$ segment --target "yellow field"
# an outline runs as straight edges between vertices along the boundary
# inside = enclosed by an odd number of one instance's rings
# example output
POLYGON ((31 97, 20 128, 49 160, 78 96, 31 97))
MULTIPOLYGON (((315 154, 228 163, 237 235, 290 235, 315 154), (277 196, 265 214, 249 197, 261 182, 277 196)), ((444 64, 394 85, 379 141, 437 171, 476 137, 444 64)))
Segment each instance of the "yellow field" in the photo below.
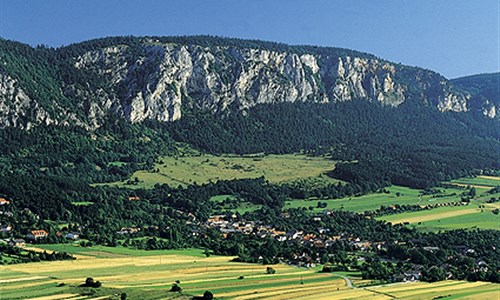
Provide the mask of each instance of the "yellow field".
POLYGON ((390 221, 394 224, 406 222, 411 223, 415 223, 433 220, 443 219, 451 217, 461 216, 463 215, 472 214, 480 212, 480 209, 470 208, 472 209, 466 209, 447 211, 438 213, 434 213, 420 214, 416 216, 412 217, 406 217, 403 215, 400 220, 396 219, 390 221))
POLYGON ((372 291, 387 294, 397 299, 432 299, 438 297, 453 297, 453 299, 471 299, 492 300, 496 300, 500 299, 500 285, 498 284, 483 282, 448 281, 442 281, 444 282, 430 283, 420 283, 396 284, 371 288, 372 291))
POLYGON ((174 281, 179 280, 183 289, 183 294, 200 295, 206 290, 210 290, 218 297, 231 298, 252 299, 257 295, 269 298, 283 294, 297 294, 321 292, 347 288, 343 279, 330 274, 319 273, 314 270, 302 269, 284 265, 275 265, 276 274, 266 274, 266 266, 261 265, 231 262, 231 257, 213 256, 209 257, 174 255, 131 256, 111 258, 100 258, 82 255, 82 258, 74 261, 59 261, 1 266, 0 299, 97 299, 102 296, 106 299, 118 299, 121 293, 127 293, 129 299, 184 299, 184 296, 169 291, 174 281), (91 277, 102 282, 103 286, 90 295, 85 295, 89 288, 80 288, 86 277, 91 277), (58 287, 61 282, 64 286, 58 287))
POLYGON ((482 178, 485 179, 499 181, 500 183, 500 177, 496 176, 491 176, 481 175, 483 176, 478 176, 478 178, 482 178))
MULTIPOLYGON (((334 274, 320 273, 313 269, 298 268, 285 265, 272 265, 277 274, 270 275, 265 273, 266 267, 262 265, 231 262, 231 257, 212 256, 210 257, 174 254, 169 254, 166 250, 163 254, 141 256, 123 255, 99 257, 84 255, 74 261, 59 261, 0 266, 0 299, 34 299, 38 300, 59 299, 118 299, 122 293, 126 293, 129 299, 190 299, 192 295, 200 295, 207 290, 212 291, 217 299, 238 299, 242 300, 259 299, 311 299, 315 300, 328 299, 431 299, 435 297, 452 295, 456 300, 461 298, 486 300, 498 298, 499 284, 480 282, 445 281, 431 284, 422 282, 358 288, 349 288, 344 279, 334 274), (102 287, 98 289, 77 287, 83 283, 86 277, 92 277, 102 283, 102 287), (182 282, 183 294, 168 292, 175 280, 182 282)), ((108 251, 113 255, 112 251, 100 247, 99 251, 108 251)), ((87 253, 92 253, 91 249, 86 249, 87 253)))

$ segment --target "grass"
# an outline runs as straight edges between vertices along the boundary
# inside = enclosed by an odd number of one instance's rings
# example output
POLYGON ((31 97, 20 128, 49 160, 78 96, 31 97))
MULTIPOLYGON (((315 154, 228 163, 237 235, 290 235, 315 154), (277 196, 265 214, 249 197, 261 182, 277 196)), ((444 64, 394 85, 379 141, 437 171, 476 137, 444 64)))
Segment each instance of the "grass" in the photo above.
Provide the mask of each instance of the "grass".
POLYGON ((395 223, 399 223, 408 222, 414 226, 423 230, 428 231, 448 230, 460 228, 500 229, 500 215, 496 215, 492 213, 492 208, 485 207, 481 209, 473 205, 468 206, 454 207, 442 207, 430 210, 391 215, 379 218, 379 219, 395 223))
MULTIPOLYGON (((459 196, 437 197, 434 195, 426 195, 419 198, 421 190, 398 186, 392 186, 387 188, 390 193, 374 193, 357 197, 349 197, 338 199, 316 200, 294 200, 286 201, 285 208, 313 207, 313 211, 321 211, 327 209, 341 209, 356 212, 361 212, 378 209, 382 205, 386 206, 399 204, 400 205, 422 205, 451 202, 460 200, 459 196), (327 208, 317 208, 317 202, 327 202, 327 208)), ((447 195, 455 193, 459 194, 463 192, 463 189, 441 189, 443 191, 442 195, 447 195)))
POLYGON ((477 188, 482 189, 486 189, 494 187, 500 185, 500 177, 492 176, 477 176, 479 177, 469 178, 463 178, 449 181, 452 183, 463 185, 467 185, 474 186, 477 188))
POLYGON ((94 204, 93 202, 85 201, 78 201, 80 202, 76 201, 78 202, 72 202, 71 204, 75 206, 89 206, 94 204))
POLYGON ((210 201, 216 202, 220 202, 224 201, 228 199, 230 200, 234 200, 237 198, 233 195, 217 195, 210 198, 210 201))
MULTIPOLYGON (((275 155, 227 155, 217 156, 205 154, 192 154, 180 157, 161 157, 151 171, 136 171, 131 178, 140 180, 135 184, 129 184, 125 181, 112 183, 109 185, 125 186, 131 188, 151 188, 158 183, 173 186, 184 186, 195 183, 201 184, 212 181, 263 177, 272 182, 291 182, 311 178, 316 178, 334 169, 335 162, 324 157, 310 157, 299 154, 275 155)), ((334 183, 339 182, 324 175, 321 179, 334 183)))
POLYGON ((81 247, 76 243, 72 244, 50 244, 34 245, 34 247, 41 248, 53 251, 62 252, 93 257, 105 258, 121 256, 141 256, 164 255, 176 255, 198 257, 205 257, 204 251, 199 249, 192 248, 171 250, 140 250, 123 247, 109 247, 98 245, 90 247, 81 247))
POLYGON ((426 231, 448 230, 462 228, 500 229, 500 215, 493 214, 493 209, 500 209, 500 203, 486 203, 487 200, 493 197, 500 197, 500 193, 492 194, 486 193, 500 183, 500 177, 482 176, 475 178, 460 178, 452 182, 461 185, 454 188, 438 188, 441 193, 430 195, 421 195, 422 190, 398 186, 387 187, 388 193, 374 193, 357 197, 348 197, 340 199, 322 199, 290 200, 285 202, 284 209, 293 208, 306 208, 318 213, 326 209, 360 212, 375 210, 382 206, 399 205, 427 205, 440 203, 461 202, 461 193, 469 191, 464 186, 475 186, 477 195, 471 202, 469 206, 451 206, 434 208, 430 210, 403 213, 385 216, 378 219, 394 223, 403 223, 408 222, 410 226, 426 231), (318 207, 318 202, 327 203, 326 207, 318 207))
POLYGON ((500 230, 500 216, 492 211, 500 205, 497 203, 484 205, 480 204, 472 204, 468 206, 452 207, 442 207, 424 211, 410 212, 380 217, 379 219, 394 223, 402 223, 407 222, 411 226, 424 231, 431 231, 448 230, 464 228, 469 228, 492 229, 500 230))

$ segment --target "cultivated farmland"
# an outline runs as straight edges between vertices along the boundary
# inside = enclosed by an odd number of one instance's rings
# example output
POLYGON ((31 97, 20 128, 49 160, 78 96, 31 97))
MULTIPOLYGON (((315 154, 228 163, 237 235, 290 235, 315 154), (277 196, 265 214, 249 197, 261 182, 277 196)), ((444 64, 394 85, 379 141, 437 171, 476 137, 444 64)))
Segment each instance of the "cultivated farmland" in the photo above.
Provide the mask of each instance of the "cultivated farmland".
POLYGON ((208 289, 219 299, 358 299, 366 297, 370 299, 428 299, 446 296, 454 299, 466 297, 473 299, 498 299, 498 283, 447 281, 434 283, 418 283, 395 284, 384 286, 359 287, 349 288, 344 278, 339 275, 320 273, 315 269, 298 268, 280 264, 271 266, 276 270, 276 274, 266 274, 266 266, 262 265, 231 262, 231 257, 215 256, 206 257, 201 250, 193 249, 169 251, 142 251, 120 248, 99 247, 83 248, 70 245, 59 245, 49 246, 44 245, 40 247, 58 250, 66 250, 78 256, 76 261, 60 261, 0 266, 0 294, 2 299, 35 299, 39 300, 52 299, 119 299, 123 293, 127 293, 127 299, 191 299, 190 295, 201 295, 208 289), (101 288, 78 287, 87 277, 91 277, 103 283, 101 288), (182 288, 182 293, 170 292, 171 287, 176 280, 182 288))

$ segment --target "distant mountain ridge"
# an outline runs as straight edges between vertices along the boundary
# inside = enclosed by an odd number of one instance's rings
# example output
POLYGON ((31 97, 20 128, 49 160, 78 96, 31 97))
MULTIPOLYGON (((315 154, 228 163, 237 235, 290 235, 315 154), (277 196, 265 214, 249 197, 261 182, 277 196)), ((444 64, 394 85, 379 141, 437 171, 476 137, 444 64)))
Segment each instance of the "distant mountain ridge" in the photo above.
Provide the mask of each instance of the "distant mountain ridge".
POLYGON ((362 99, 394 107, 406 104, 427 106, 440 111, 479 112, 491 118, 498 118, 499 102, 477 96, 461 83, 457 84, 432 71, 389 62, 372 55, 345 49, 308 46, 291 46, 277 43, 203 36, 187 37, 118 37, 93 40, 56 49, 41 47, 34 48, 24 44, 0 39, 0 127, 30 128, 39 124, 72 125, 92 129, 102 126, 109 115, 118 116, 134 124, 148 120, 164 122, 179 120, 186 110, 196 109, 208 110, 216 115, 232 111, 243 111, 262 103, 299 102, 324 103, 362 99))
POLYGON ((500 102, 500 72, 497 73, 481 74, 457 78, 450 80, 451 83, 460 88, 469 92, 471 95, 470 105, 472 109, 481 110, 486 115, 491 118, 498 117, 500 102))

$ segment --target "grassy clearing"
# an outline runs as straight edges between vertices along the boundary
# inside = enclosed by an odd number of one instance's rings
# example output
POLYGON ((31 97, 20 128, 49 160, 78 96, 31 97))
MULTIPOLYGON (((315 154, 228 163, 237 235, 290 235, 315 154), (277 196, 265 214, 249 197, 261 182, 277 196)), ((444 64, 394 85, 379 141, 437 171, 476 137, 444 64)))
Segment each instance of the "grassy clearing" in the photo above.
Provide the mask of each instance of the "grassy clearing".
POLYGON ((228 199, 230 200, 234 200, 237 198, 233 195, 217 195, 210 198, 210 201, 216 202, 220 202, 224 201, 228 199))
MULTIPOLYGON (((133 174, 132 179, 138 178, 138 184, 129 185, 125 182, 115 182, 110 185, 126 186, 130 188, 150 188, 159 183, 174 186, 206 183, 212 181, 263 177, 272 182, 287 182, 310 178, 315 178, 334 169, 335 162, 324 157, 310 157, 298 154, 276 155, 227 155, 217 156, 205 154, 192 155, 177 157, 163 157, 159 159, 159 163, 155 164, 153 171, 138 171, 133 174)), ((339 182, 324 175, 324 179, 334 183, 339 182)))
POLYGON ((93 202, 85 201, 82 201, 78 202, 72 202, 71 204, 75 206, 89 206, 94 204, 93 202))

